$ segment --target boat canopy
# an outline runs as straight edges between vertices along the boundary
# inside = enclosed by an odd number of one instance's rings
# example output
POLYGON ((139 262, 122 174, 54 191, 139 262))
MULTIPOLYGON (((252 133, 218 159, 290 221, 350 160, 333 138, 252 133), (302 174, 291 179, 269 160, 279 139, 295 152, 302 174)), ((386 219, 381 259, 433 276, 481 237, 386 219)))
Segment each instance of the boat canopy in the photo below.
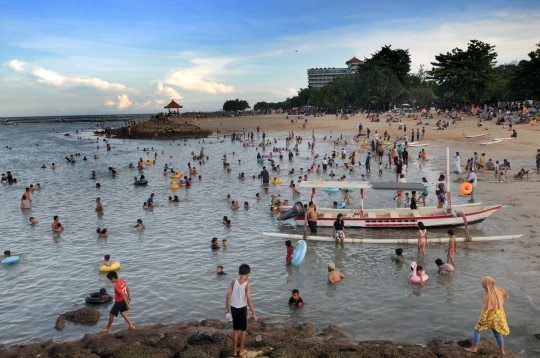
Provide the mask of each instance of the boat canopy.
POLYGON ((302 188, 333 188, 346 189, 350 188, 359 189, 386 190, 399 190, 410 191, 414 190, 421 191, 425 190, 424 184, 420 183, 403 183, 381 182, 376 183, 364 182, 331 181, 317 180, 311 181, 304 181, 300 182, 299 187, 302 188))

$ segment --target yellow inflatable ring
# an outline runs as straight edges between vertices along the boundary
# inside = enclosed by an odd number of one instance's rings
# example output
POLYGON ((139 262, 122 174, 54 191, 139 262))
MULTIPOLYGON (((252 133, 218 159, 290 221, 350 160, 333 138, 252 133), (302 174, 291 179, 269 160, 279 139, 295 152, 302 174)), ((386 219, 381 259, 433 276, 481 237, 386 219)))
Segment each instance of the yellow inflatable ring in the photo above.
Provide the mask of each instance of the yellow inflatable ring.
POLYGON ((120 262, 116 261, 112 264, 99 266, 98 270, 101 272, 107 272, 114 271, 120 269, 121 265, 120 262))
POLYGON ((178 189, 179 187, 179 183, 175 182, 171 182, 171 184, 170 188, 173 189, 178 189))
POLYGON ((145 164, 148 165, 152 165, 153 163, 153 161, 151 160, 146 160, 145 164))
POLYGON ((182 172, 181 174, 181 172, 177 172, 179 173, 170 174, 170 178, 175 179, 181 179, 182 172))
POLYGON ((471 183, 467 182, 464 182, 460 187, 460 192, 464 195, 468 195, 472 193, 473 187, 471 183))

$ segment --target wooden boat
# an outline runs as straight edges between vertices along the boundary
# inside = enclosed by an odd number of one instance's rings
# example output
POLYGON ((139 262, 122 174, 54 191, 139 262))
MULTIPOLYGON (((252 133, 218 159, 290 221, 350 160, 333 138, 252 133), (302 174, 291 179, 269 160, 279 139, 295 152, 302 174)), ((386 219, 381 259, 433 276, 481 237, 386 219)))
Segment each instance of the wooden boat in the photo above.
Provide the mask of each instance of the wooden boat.
MULTIPOLYGON (((455 205, 448 210, 433 206, 429 207, 422 207, 413 210, 408 208, 372 209, 364 209, 363 204, 364 190, 384 190, 423 191, 426 187, 421 183, 378 183, 356 182, 340 182, 316 180, 312 181, 302 181, 299 186, 305 188, 312 188, 312 201, 315 195, 315 189, 319 188, 360 189, 361 200, 360 209, 347 209, 317 208, 318 220, 316 224, 320 227, 332 227, 339 213, 343 214, 345 226, 353 228, 397 228, 416 227, 420 221, 427 227, 461 226, 466 224, 461 215, 465 216, 468 224, 481 222, 503 206, 499 205, 485 206, 478 203, 455 205)), ((305 217, 294 217, 297 226, 305 226, 305 217)))
POLYGON ((14 123, 8 118, 3 118, 5 119, 1 122, 0 123, 5 125, 9 125, 14 123))
MULTIPOLYGON (((356 243, 379 244, 406 244, 417 245, 418 238, 410 239, 403 239, 399 238, 387 239, 358 238, 346 237, 344 240, 345 243, 356 243)), ((295 234, 287 234, 263 232, 263 236, 268 237, 284 238, 289 239, 306 240, 324 242, 335 242, 334 237, 316 236, 306 236, 295 234)), ((478 237, 462 238, 464 237, 456 237, 456 242, 476 242, 497 241, 518 239, 524 235, 518 234, 520 235, 506 235, 500 236, 478 237)), ((449 237, 445 237, 443 238, 429 238, 428 243, 448 243, 449 237)))

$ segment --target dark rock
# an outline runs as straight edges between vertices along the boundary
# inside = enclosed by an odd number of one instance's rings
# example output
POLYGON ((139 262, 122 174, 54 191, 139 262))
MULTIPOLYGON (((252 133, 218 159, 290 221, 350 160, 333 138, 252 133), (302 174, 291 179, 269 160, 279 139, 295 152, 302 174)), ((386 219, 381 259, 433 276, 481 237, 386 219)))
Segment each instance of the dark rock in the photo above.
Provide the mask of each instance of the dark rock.
POLYGON ((61 358, 100 358, 97 354, 92 353, 90 349, 85 349, 80 342, 68 342, 64 343, 53 343, 47 346, 46 350, 50 357, 61 358))
POLYGON ((203 352, 193 349, 188 349, 180 354, 178 357, 181 358, 211 358, 213 357, 203 352))
MULTIPOLYGON (((540 334, 535 334, 534 336, 538 339, 540 339, 540 334)), ((0 346, 1 348, 1 344, 0 346)))
POLYGON ((82 323, 95 322, 99 321, 100 315, 99 311, 92 309, 88 307, 84 307, 77 310, 67 312, 62 315, 65 320, 76 323, 82 323))
POLYGON ((347 338, 348 338, 348 336, 342 333, 338 326, 333 325, 329 325, 324 331, 323 329, 322 335, 326 336, 328 339, 347 338))
POLYGON ((41 347, 44 348, 45 348, 53 342, 53 341, 54 340, 50 339, 46 341, 42 343, 41 342, 41 347))
POLYGON ((307 322, 308 323, 303 323, 301 327, 300 328, 302 332, 309 337, 312 337, 316 335, 315 326, 314 324, 307 322))
POLYGON ((220 320, 214 319, 209 319, 201 321, 201 325, 203 326, 216 328, 217 329, 222 329, 224 328, 224 324, 220 320))
POLYGON ((118 351, 109 358, 172 358, 176 355, 173 352, 167 349, 160 348, 156 348, 145 346, 141 346, 129 345, 118 351))
POLYGON ((63 330, 63 327, 64 329, 66 324, 65 322, 62 315, 60 315, 57 320, 55 325, 55 329, 58 330, 63 330))
POLYGON ((432 352, 430 348, 422 347, 408 347, 401 350, 401 355, 405 358, 437 358, 437 355, 432 352))

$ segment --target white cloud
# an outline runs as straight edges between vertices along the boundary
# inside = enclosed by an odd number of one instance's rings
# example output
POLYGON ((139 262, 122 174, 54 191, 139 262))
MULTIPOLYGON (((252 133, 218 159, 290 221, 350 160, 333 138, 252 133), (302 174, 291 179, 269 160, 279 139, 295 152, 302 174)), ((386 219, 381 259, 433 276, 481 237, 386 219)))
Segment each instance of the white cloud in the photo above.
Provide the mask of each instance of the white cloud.
POLYGON ((124 110, 128 108, 132 105, 132 101, 130 100, 126 94, 124 94, 118 96, 118 101, 117 108, 119 111, 124 110))
POLYGON ((135 104, 135 108, 138 109, 143 109, 149 106, 151 102, 152 101, 147 101, 143 103, 139 103, 137 101, 135 104))
POLYGON ((292 97, 297 95, 298 93, 297 89, 285 87, 284 89, 280 90, 271 90, 269 91, 270 93, 284 97, 292 97))
POLYGON ((163 82, 159 81, 157 83, 157 88, 155 92, 156 94, 160 94, 164 95, 169 98, 173 99, 177 99, 179 100, 183 99, 183 96, 178 93, 177 91, 170 87, 166 86, 163 85, 163 82))
POLYGON ((106 100, 104 104, 106 106, 114 106, 115 104, 116 103, 112 100, 106 100))
POLYGON ((164 100, 158 99, 157 99, 154 101, 158 104, 163 104, 164 102, 164 100))
POLYGON ((7 64, 10 68, 16 72, 21 73, 25 71, 25 68, 26 62, 20 61, 16 59, 10 60, 7 64))
POLYGON ((230 59, 220 59, 212 58, 206 59, 196 58, 191 60, 191 64, 195 65, 189 68, 170 72, 163 81, 164 83, 181 87, 190 90, 209 93, 211 94, 222 93, 230 93, 234 91, 233 86, 229 86, 221 83, 217 83, 218 80, 216 78, 218 74, 224 71, 226 65, 233 61, 230 59))
POLYGON ((127 86, 117 83, 113 83, 97 78, 68 77, 60 74, 54 71, 45 69, 40 67, 35 67, 31 73, 37 78, 37 82, 58 87, 65 87, 67 88, 81 86, 86 86, 93 87, 100 90, 124 90, 127 86))

